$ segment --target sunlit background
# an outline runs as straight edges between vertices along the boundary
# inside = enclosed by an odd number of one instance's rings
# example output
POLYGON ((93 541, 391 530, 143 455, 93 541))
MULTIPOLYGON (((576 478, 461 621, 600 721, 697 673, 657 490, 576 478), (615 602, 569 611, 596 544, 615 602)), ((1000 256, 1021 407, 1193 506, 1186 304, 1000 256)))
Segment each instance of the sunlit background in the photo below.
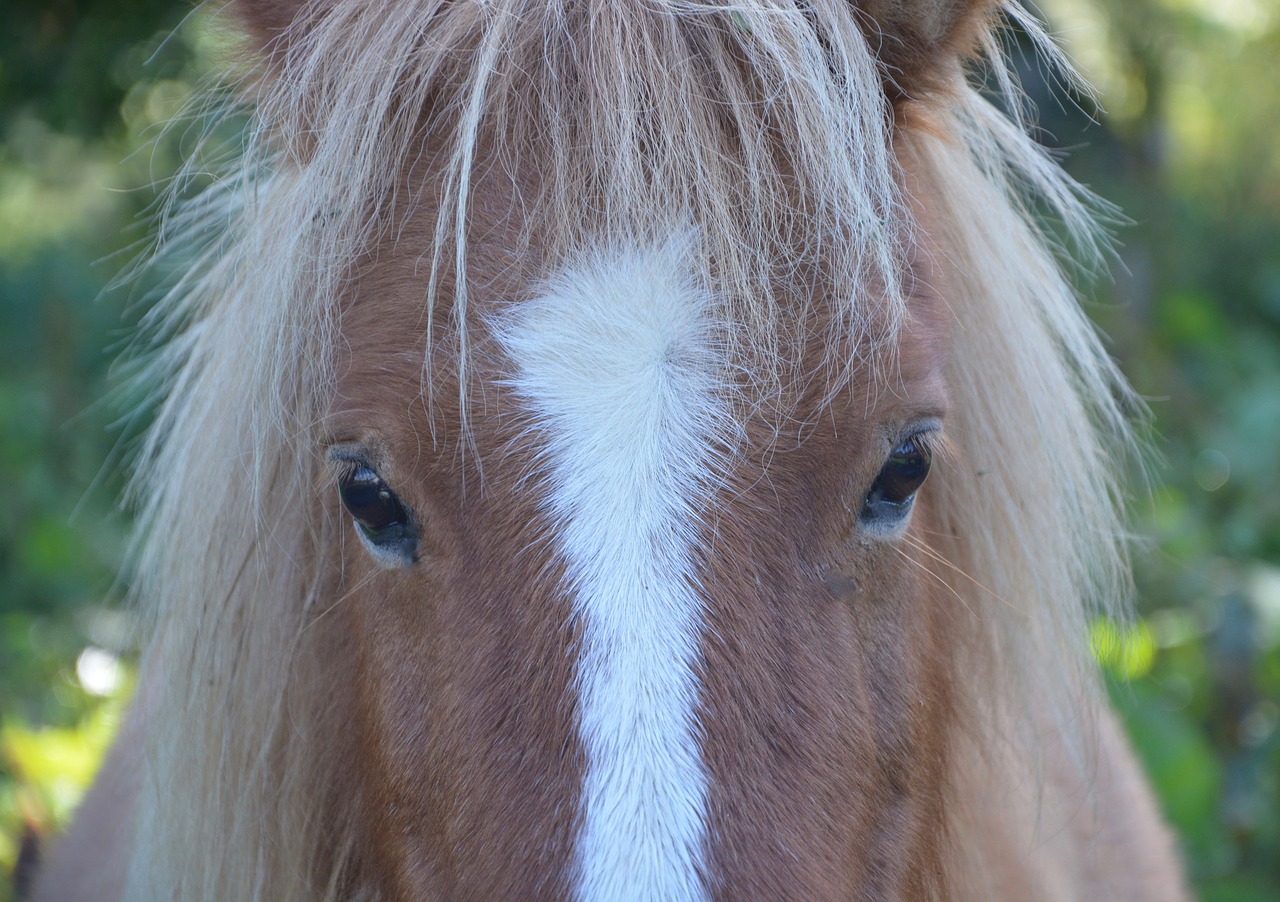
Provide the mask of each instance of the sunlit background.
MULTIPOLYGON (((1131 223, 1116 226, 1117 252, 1111 274, 1085 290, 1087 307, 1111 338, 1111 348, 1154 413, 1152 436, 1161 454, 1144 489, 1135 473, 1132 509, 1136 535, 1139 618, 1129 626, 1095 623, 1091 638, 1117 704, 1181 841, 1190 875, 1203 900, 1248 902, 1280 900, 1280 272, 1280 3, 1270 0, 1045 0, 1050 25, 1097 91, 1097 101, 1044 77, 1043 66, 1024 57, 1021 67, 1048 145, 1061 151, 1077 178, 1120 206, 1131 223)), ((117 505, 131 445, 142 427, 112 362, 149 302, 146 283, 110 287, 147 238, 146 216, 197 128, 162 128, 184 108, 226 46, 208 17, 172 0, 62 0, 42 4, 0 0, 0 501, 0 902, 12 899, 8 878, 26 836, 52 836, 67 821, 109 741, 132 686, 138 627, 122 604, 129 515, 117 505)))

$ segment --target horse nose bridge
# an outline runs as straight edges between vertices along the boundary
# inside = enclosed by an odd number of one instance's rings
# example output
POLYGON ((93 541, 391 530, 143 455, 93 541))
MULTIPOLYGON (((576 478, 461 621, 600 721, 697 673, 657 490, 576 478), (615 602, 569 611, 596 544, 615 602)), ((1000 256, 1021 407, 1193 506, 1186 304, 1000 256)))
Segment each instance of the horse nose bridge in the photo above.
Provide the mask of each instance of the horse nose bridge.
POLYGON ((724 395, 724 365, 714 335, 714 305, 689 279, 688 241, 676 239, 597 254, 553 279, 539 297, 523 302, 497 325, 496 336, 511 365, 513 389, 533 426, 522 437, 537 447, 541 512, 564 572, 563 589, 577 635, 574 692, 584 761, 580 826, 574 854, 575 897, 704 899, 707 778, 696 729, 704 607, 694 570, 703 510, 713 493, 717 440, 729 421, 724 395))

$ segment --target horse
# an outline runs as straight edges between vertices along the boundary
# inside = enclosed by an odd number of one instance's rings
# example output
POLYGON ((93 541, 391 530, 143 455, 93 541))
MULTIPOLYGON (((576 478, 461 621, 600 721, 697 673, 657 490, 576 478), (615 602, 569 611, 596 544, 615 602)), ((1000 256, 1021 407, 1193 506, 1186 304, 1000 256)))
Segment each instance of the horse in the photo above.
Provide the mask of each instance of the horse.
POLYGON ((1024 10, 999 0, 633 0, 233 0, 225 12, 244 41, 232 68, 252 121, 239 159, 212 179, 201 163, 162 216, 155 254, 185 267, 149 316, 145 376, 161 399, 136 469, 142 521, 132 580, 150 625, 136 700, 98 780, 37 882, 36 899, 219 900, 533 899, 616 900, 793 899, 1172 900, 1186 897, 1175 849, 1093 670, 1085 635, 1092 617, 1123 615, 1127 579, 1120 464, 1132 450, 1133 398, 1076 301, 1070 262, 1105 253, 1097 206, 1029 137, 1000 43, 1010 21, 1052 54, 1051 41, 1024 10))

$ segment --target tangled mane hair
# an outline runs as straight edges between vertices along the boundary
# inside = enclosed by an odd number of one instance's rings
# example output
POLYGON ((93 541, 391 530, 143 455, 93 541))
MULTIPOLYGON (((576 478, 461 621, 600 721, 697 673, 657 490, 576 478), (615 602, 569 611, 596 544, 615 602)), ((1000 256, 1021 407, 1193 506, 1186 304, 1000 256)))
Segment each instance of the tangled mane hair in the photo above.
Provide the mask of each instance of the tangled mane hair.
MULTIPOLYGON (((149 359, 148 378, 164 396, 135 478, 144 513, 136 590, 154 629, 144 664, 149 747, 126 898, 301 900, 362 897, 354 813, 361 803, 332 779, 353 752, 348 726, 326 701, 337 688, 313 626, 338 599, 326 553, 337 528, 315 500, 323 479, 315 436, 331 395, 340 298, 352 261, 378 241, 393 240, 406 212, 428 191, 440 212, 422 302, 429 316, 443 284, 465 374, 471 185, 481 166, 512 177, 537 163, 538 188, 526 197, 527 244, 552 261, 608 235, 642 234, 690 223, 698 230, 704 279, 725 295, 741 355, 775 386, 797 340, 786 324, 804 319, 774 291, 794 270, 819 265, 834 297, 848 299, 832 330, 854 342, 905 316, 906 262, 919 228, 903 171, 918 191, 954 325, 948 430, 955 455, 929 487, 941 516, 932 548, 950 564, 939 574, 974 615, 962 665, 972 729, 987 741, 1020 741, 1046 726, 1039 708, 1064 732, 1095 703, 1082 636, 1090 612, 1120 604, 1126 579, 1112 456, 1126 445, 1127 392, 1085 318, 1039 221, 1054 220, 1078 247, 1096 247, 1090 201, 954 61, 928 95, 894 106, 884 86, 892 83, 863 14, 849 2, 739 4, 662 0, 641 3, 411 0, 394 4, 323 0, 269 44, 259 72, 245 80, 254 119, 246 153, 211 189, 166 210, 159 248, 198 249, 198 261, 152 314, 162 341, 149 359), (407 179, 429 150, 438 180, 423 186, 407 179)), ((1011 98, 996 38, 996 9, 976 48, 1011 98)), ((1040 41, 1043 32, 1012 4, 1001 11, 1040 41)))

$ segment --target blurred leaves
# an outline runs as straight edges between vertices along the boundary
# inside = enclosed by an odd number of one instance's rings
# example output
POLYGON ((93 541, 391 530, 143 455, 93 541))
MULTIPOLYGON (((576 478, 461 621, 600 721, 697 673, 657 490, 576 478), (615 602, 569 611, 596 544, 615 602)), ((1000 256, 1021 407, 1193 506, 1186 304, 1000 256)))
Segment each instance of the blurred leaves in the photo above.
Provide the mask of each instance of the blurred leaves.
POLYGON ((1144 683, 1134 685, 1112 683, 1112 699, 1128 726, 1135 749, 1146 763, 1147 772, 1162 802, 1166 817, 1198 859, 1209 858, 1221 853, 1218 831, 1212 828, 1223 779, 1212 749, 1190 720, 1169 709, 1162 698, 1144 683))
POLYGON ((1105 653, 1099 656, 1112 676, 1112 695, 1183 844, 1191 876, 1204 899, 1250 902, 1280 898, 1280 628, 1280 320, 1276 285, 1280 243, 1280 160, 1273 138, 1280 117, 1280 83, 1274 62, 1280 46, 1280 9, 1255 0, 1150 0, 1108 5, 1068 0, 1048 5, 1073 50, 1080 50, 1090 76, 1101 81, 1103 102, 1115 111, 1094 134, 1097 146, 1075 152, 1070 165, 1078 177, 1121 204, 1136 223, 1120 233, 1119 263, 1109 302, 1097 312, 1126 371, 1149 400, 1166 465, 1156 469, 1153 493, 1135 498, 1136 532, 1154 543, 1136 558, 1140 614, 1155 640, 1156 653, 1146 674, 1122 672, 1105 653), (1101 23, 1106 36, 1091 40, 1087 17, 1101 23))
POLYGON ((4 3, 0 45, 0 472, 5 473, 5 491, 0 499, 0 902, 10 899, 9 876, 24 829, 50 835, 64 824, 102 756, 128 693, 136 629, 127 611, 119 609, 124 586, 118 581, 129 519, 117 509, 125 459, 138 427, 116 423, 121 411, 107 398, 117 386, 110 364, 130 334, 149 287, 141 284, 126 292, 104 292, 105 287, 144 245, 146 213, 187 149, 188 134, 162 126, 182 108, 208 66, 208 16, 184 19, 190 8, 167 0, 145 0, 123 5, 105 0, 56 0, 40 4, 4 3))
POLYGON ((34 115, 57 133, 94 139, 118 129, 120 103, 125 94, 139 83, 163 78, 166 71, 182 66, 182 53, 163 53, 166 38, 191 7, 171 0, 131 0, 127 5, 110 0, 53 0, 36 4, 7 2, 3 8, 4 30, 0 42, 0 109, 34 115))
MULTIPOLYGON (((62 675, 54 685, 56 696, 81 711, 69 727, 48 726, 33 728, 18 718, 5 716, 0 721, 0 873, 9 874, 17 862, 20 842, 25 832, 48 837, 56 827, 66 824, 90 783, 116 731, 134 683, 130 666, 118 662, 114 681, 97 684, 92 692, 62 675)), ((0 900, 9 900, 10 887, 7 876, 0 883, 0 900)), ((97 648, 97 654, 114 657, 97 648)))
POLYGON ((1094 641, 1119 709, 1182 842, 1190 874, 1203 899, 1255 902, 1280 898, 1280 428, 1280 160, 1274 137, 1280 118, 1280 8, 1267 0, 1135 0, 1118 5, 1089 0, 1051 0, 1044 5, 1069 50, 1099 87, 1105 113, 1080 101, 1103 125, 1083 131, 1068 107, 1042 97, 1051 132, 1074 149, 1069 164, 1076 176, 1122 206, 1135 225, 1120 230, 1115 282, 1101 289, 1106 304, 1094 309, 1135 388, 1149 399, 1164 465, 1156 465, 1151 493, 1134 497, 1135 532, 1152 542, 1135 556, 1140 621, 1153 638, 1154 657, 1133 668, 1132 632, 1120 631, 1110 650, 1094 641))
POLYGON ((1134 626, 1120 625, 1108 619, 1100 618, 1092 625, 1090 633, 1090 645, 1096 660, 1111 674, 1122 680, 1132 680, 1146 675, 1153 668, 1156 652, 1155 641, 1151 630, 1145 621, 1139 620, 1134 626))

